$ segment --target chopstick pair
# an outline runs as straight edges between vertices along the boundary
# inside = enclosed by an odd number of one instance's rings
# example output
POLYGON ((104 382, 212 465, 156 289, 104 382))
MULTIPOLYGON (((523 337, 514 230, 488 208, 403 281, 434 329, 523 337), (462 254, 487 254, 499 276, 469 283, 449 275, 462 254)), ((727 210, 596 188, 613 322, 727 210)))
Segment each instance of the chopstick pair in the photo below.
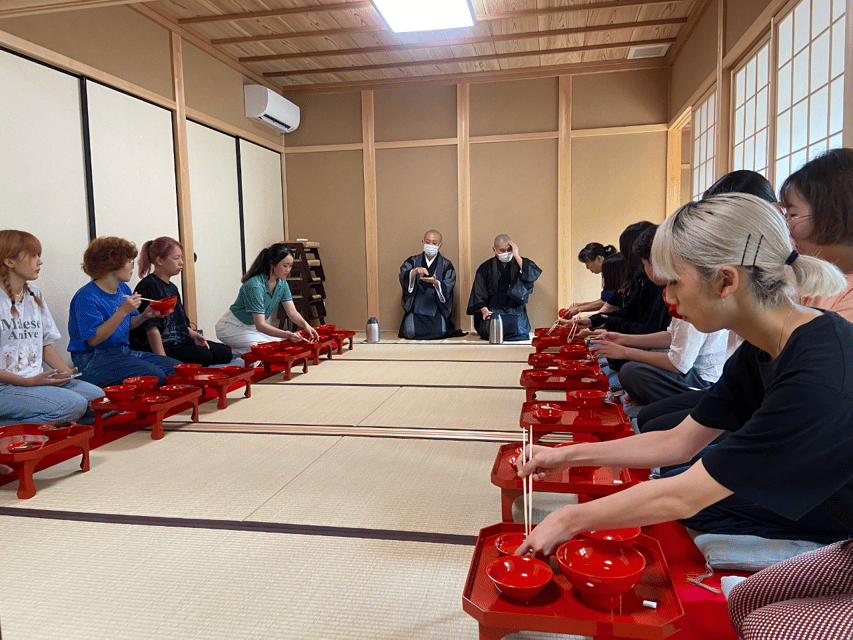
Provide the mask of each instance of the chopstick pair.
MULTIPOLYGON (((523 501, 524 519, 525 535, 529 536, 532 529, 532 508, 533 486, 533 476, 532 473, 522 479, 523 487, 523 501)), ((533 431, 531 427, 529 434, 526 428, 522 428, 523 439, 522 446, 522 458, 523 464, 527 464, 532 457, 533 435, 533 431)))
MULTIPOLYGON (((141 300, 151 302, 157 302, 158 300, 151 299, 143 297, 140 297, 141 300)), ((129 297, 134 294, 128 294, 130 295, 126 295, 125 297, 129 297)))

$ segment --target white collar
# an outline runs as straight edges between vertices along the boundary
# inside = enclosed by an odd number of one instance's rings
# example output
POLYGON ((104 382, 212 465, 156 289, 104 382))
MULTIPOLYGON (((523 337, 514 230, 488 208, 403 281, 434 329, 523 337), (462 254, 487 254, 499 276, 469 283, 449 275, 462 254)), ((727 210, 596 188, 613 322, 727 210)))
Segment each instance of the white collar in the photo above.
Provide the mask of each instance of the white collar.
POLYGON ((439 254, 437 254, 431 258, 430 258, 424 254, 424 257, 427 267, 431 266, 431 265, 434 261, 438 255, 439 254))

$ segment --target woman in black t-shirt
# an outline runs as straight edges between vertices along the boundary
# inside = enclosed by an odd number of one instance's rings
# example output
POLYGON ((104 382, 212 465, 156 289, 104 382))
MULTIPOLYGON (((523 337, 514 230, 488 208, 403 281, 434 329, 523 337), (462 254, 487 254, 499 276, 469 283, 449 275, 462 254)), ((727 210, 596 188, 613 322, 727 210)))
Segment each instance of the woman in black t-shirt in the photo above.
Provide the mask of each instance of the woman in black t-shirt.
MULTIPOLYGON (((552 553, 559 544, 583 531, 645 525, 687 517, 734 493, 792 520, 819 506, 853 533, 853 385, 853 325, 837 315, 793 304, 794 288, 787 278, 789 265, 802 295, 831 295, 845 288, 844 276, 830 263, 793 252, 784 218, 773 207, 752 195, 728 194, 685 205, 659 226, 653 246, 652 266, 667 283, 667 303, 704 333, 730 328, 746 340, 727 363, 720 380, 684 421, 672 430, 645 433, 632 438, 560 448, 535 447, 533 458, 519 473, 541 478, 571 466, 657 467, 686 462, 725 430, 729 436, 681 475, 642 483, 612 496, 559 509, 538 525, 517 552, 552 553)), ((731 621, 742 639, 793 638, 849 639, 853 629, 853 541, 844 541, 776 565, 745 580, 729 594, 731 621)))
MULTIPOLYGON (((229 363, 232 358, 231 349, 223 344, 206 340, 202 334, 192 329, 182 303, 178 287, 171 282, 171 278, 180 274, 183 269, 183 247, 177 240, 167 237, 162 237, 144 243, 139 254, 139 274, 142 279, 135 288, 135 292, 146 298, 157 300, 173 296, 177 298, 173 313, 150 319, 132 331, 130 338, 134 349, 165 355, 185 363, 196 363, 205 366, 229 363)), ((148 303, 143 301, 140 306, 140 311, 144 310, 148 303)))

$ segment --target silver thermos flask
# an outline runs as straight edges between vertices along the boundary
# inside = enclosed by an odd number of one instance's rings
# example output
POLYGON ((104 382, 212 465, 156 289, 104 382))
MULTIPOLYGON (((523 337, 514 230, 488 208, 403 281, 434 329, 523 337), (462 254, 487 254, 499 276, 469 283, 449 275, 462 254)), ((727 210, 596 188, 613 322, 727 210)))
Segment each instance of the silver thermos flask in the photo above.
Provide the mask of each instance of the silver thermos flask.
POLYGON ((489 331, 489 344, 503 344, 503 325, 501 316, 497 313, 493 313, 490 317, 489 324, 490 322, 489 331))
POLYGON ((367 322, 366 327, 366 343, 378 343, 380 339, 380 334, 378 321, 375 317, 371 317, 367 322))

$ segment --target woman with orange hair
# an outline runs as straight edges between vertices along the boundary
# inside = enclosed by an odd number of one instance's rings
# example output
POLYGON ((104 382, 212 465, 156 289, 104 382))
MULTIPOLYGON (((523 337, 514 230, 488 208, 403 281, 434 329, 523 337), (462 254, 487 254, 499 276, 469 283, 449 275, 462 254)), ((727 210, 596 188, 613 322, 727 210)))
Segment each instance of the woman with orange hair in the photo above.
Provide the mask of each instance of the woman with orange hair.
POLYGON ((156 376, 163 385, 165 377, 173 373, 178 360, 156 354, 131 350, 129 346, 129 331, 149 318, 156 317, 160 314, 149 306, 140 315, 138 308, 141 302, 140 294, 133 294, 126 283, 131 279, 137 250, 133 243, 117 237, 101 237, 92 241, 84 252, 82 269, 93 280, 78 290, 71 302, 69 317, 69 349, 74 363, 83 374, 82 378, 101 387, 119 384, 127 377, 140 376, 156 376))
POLYGON ((38 278, 41 265, 41 244, 35 236, 26 232, 14 230, 1 230, 0 235, 0 282, 2 289, 0 296, 0 424, 25 423, 41 424, 65 419, 75 421, 81 418, 87 410, 90 400, 103 396, 103 391, 91 384, 73 379, 77 371, 69 368, 52 346, 60 335, 40 291, 27 283, 38 278), (43 362, 48 365, 49 370, 43 370, 43 362))

